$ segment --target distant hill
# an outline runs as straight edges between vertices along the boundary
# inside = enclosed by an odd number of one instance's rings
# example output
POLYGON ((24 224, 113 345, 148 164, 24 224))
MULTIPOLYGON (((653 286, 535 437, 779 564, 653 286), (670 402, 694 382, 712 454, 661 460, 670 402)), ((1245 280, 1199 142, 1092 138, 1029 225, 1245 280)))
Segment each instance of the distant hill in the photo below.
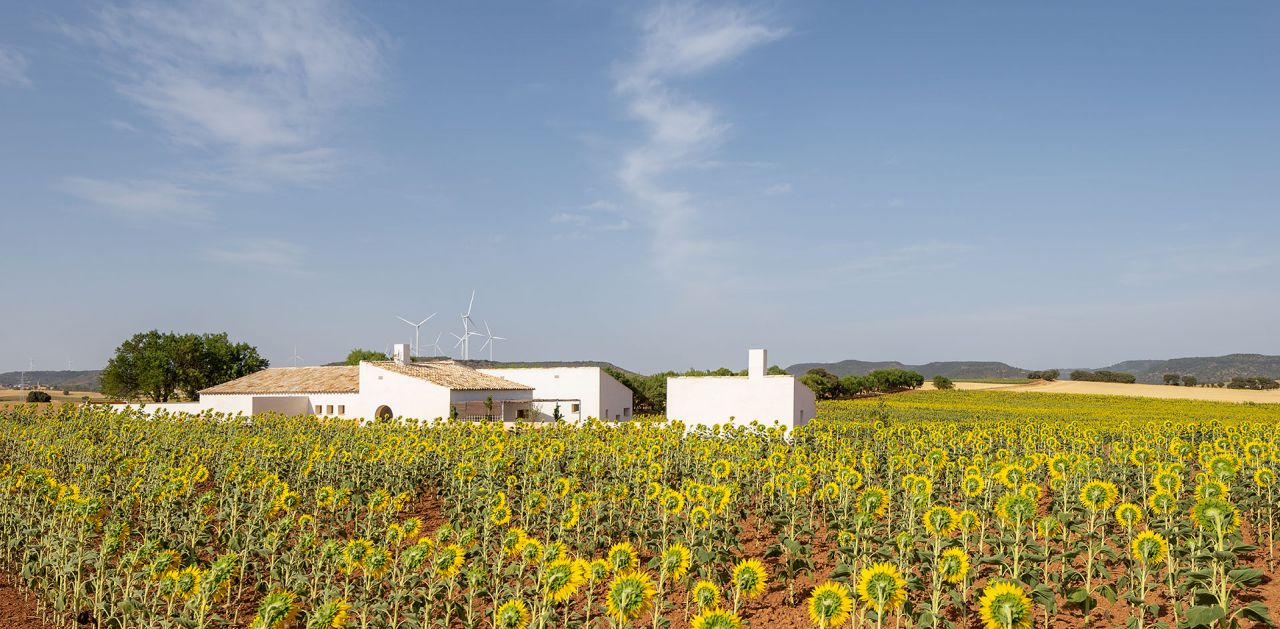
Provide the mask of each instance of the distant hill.
POLYGON ((1280 379, 1280 356, 1253 354, 1232 354, 1218 357, 1191 357, 1162 360, 1134 360, 1121 362, 1104 369, 1132 373, 1140 383, 1162 383, 1164 374, 1192 375, 1201 383, 1209 383, 1229 381, 1234 377, 1252 377, 1256 376, 1280 379))
POLYGON ((458 362, 476 369, 487 368, 520 368, 583 367, 611 368, 628 375, 642 375, 620 367, 608 361, 533 361, 523 362, 519 361, 511 362, 480 360, 458 360, 458 362))
MULTIPOLYGON (((26 372, 26 380, 28 384, 37 384, 49 388, 82 391, 100 391, 100 370, 86 370, 76 371, 61 370, 57 371, 32 371, 26 372)), ((0 386, 15 387, 22 382, 22 372, 12 371, 0 373, 0 386)))
POLYGON ((864 375, 878 369, 894 368, 905 369, 918 372, 927 378, 939 375, 954 379, 1022 378, 1026 376, 1028 370, 993 361, 948 361, 932 362, 920 365, 910 365, 895 361, 871 361, 845 360, 832 363, 799 363, 786 368, 788 372, 794 375, 802 375, 811 369, 820 367, 838 376, 864 375))

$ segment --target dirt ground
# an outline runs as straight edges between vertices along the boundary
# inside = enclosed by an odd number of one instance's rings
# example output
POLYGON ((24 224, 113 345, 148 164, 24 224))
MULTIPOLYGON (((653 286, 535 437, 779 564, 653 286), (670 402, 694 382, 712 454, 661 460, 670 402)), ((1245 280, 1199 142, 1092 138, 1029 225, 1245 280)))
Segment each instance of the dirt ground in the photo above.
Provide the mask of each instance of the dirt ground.
POLYGON ((38 614, 34 596, 12 585, 9 575, 0 570, 0 629, 52 629, 53 625, 48 624, 41 620, 38 614))

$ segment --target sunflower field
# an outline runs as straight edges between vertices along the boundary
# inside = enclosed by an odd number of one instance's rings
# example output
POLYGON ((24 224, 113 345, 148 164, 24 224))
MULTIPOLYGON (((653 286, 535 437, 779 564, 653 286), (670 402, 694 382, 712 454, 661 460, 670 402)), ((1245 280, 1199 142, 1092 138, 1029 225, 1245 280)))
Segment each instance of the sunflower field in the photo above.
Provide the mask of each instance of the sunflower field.
POLYGON ((657 417, 615 424, 518 426, 450 421, 360 424, 310 417, 151 416, 97 406, 13 407, 0 412, 0 576, 35 596, 39 618, 48 626, 321 628, 782 627, 1272 627, 1270 609, 1279 604, 1275 557, 1277 409, 1261 406, 989 392, 936 392, 821 405, 818 419, 798 431, 760 424, 696 429, 657 417))

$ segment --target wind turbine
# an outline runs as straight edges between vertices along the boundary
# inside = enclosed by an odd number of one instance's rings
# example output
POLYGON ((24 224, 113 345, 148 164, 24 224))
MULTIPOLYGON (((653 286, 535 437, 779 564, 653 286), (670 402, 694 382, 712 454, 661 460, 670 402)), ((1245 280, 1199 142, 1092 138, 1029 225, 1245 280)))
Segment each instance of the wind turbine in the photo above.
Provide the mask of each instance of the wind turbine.
POLYGON ((419 337, 420 327, 439 313, 434 313, 417 324, 402 317, 397 316, 397 319, 409 325, 414 327, 415 331, 413 352, 417 355, 421 355, 420 350, 419 337))
POLYGON ((493 335, 486 320, 484 323, 486 332, 485 331, 486 340, 481 349, 482 352, 487 346, 489 350, 489 360, 493 362, 493 353, 494 341, 503 340, 508 340, 504 337, 502 337, 493 335))
POLYGON ((298 361, 302 359, 297 352, 296 346, 295 344, 292 359, 293 367, 297 367, 298 361))
POLYGON ((469 338, 474 335, 480 335, 473 328, 478 329, 471 318, 471 314, 474 303, 475 295, 475 290, 473 289, 467 310, 461 314, 464 334, 460 337, 453 335, 458 338, 462 348, 462 358, 465 360, 469 359, 469 338))
POLYGON ((435 356, 443 356, 444 352, 441 347, 439 343, 442 336, 443 332, 437 334, 437 337, 432 345, 433 351, 435 356))

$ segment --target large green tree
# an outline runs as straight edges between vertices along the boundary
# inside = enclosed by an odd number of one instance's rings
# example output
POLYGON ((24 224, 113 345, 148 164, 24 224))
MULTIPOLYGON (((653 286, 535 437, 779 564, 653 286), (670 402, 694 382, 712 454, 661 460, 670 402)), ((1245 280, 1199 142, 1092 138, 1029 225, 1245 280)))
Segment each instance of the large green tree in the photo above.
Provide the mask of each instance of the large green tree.
POLYGON ((246 343, 232 343, 226 333, 208 334, 189 334, 161 333, 157 329, 137 334, 120 345, 102 373, 101 380, 103 393, 125 399, 146 399, 156 402, 168 402, 180 396, 189 400, 197 399, 199 390, 264 369, 268 366, 268 361, 259 355, 256 348, 246 343))
POLYGON ((382 352, 378 352, 375 350, 368 350, 355 348, 346 356, 345 364, 352 366, 359 365, 361 361, 384 361, 389 360, 388 356, 382 352))

